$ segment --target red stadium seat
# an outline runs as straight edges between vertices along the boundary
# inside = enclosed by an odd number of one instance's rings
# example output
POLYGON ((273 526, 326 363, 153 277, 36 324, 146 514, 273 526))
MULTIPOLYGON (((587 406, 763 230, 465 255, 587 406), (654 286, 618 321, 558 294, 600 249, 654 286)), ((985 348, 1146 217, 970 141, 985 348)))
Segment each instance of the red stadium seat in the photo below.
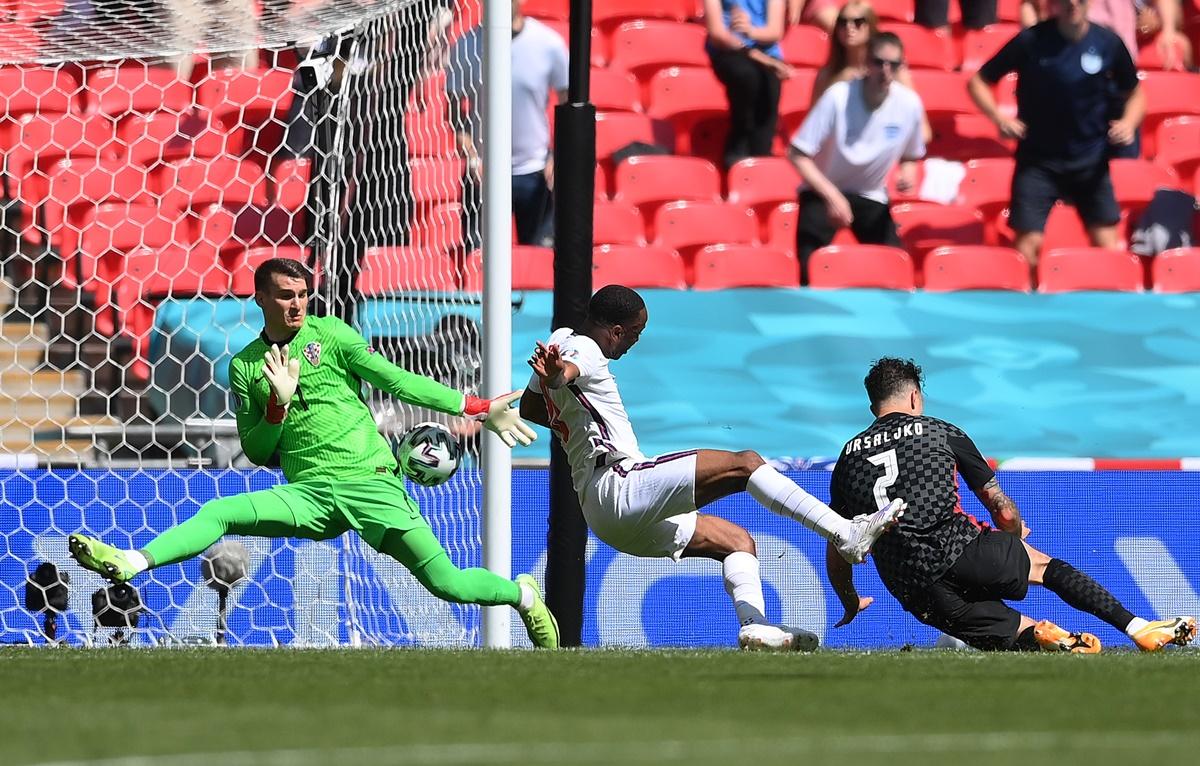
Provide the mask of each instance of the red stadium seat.
POLYGON ((811 108, 813 87, 816 77, 817 69, 796 69, 792 77, 782 82, 779 109, 779 131, 785 142, 789 141, 811 108))
POLYGON ((1175 116, 1191 114, 1200 114, 1200 74, 1185 72, 1147 71, 1142 74, 1141 86, 1145 94, 1146 106, 1146 115, 1142 126, 1143 148, 1143 156, 1156 156, 1155 136, 1158 126, 1167 119, 1175 116))
POLYGON ((597 200, 594 206, 594 244, 643 245, 647 243, 643 218, 636 207, 626 202, 618 201, 597 200))
POLYGON ((683 260, 677 252, 667 247, 657 246, 637 246, 604 245, 594 248, 592 282, 593 290, 612 284, 618 284, 635 289, 644 288, 661 288, 683 290, 687 287, 683 260))
POLYGON ((16 120, 26 114, 41 114, 45 115, 78 111, 77 99, 79 85, 76 79, 66 71, 49 67, 8 66, 0 66, 0 116, 5 120, 16 120))
POLYGON ((827 33, 817 27, 806 24, 797 24, 789 26, 781 43, 785 61, 795 67, 820 69, 827 62, 830 43, 827 33))
POLYGON ((224 157, 188 160, 164 165, 158 172, 159 184, 163 191, 162 204, 164 208, 182 210, 195 209, 214 204, 235 207, 250 205, 266 206, 268 200, 266 179, 262 169, 257 163, 224 157))
POLYGON ((914 264, 908 253, 899 248, 876 245, 861 245, 845 246, 833 245, 813 251, 808 263, 809 285, 814 288, 824 289, 843 288, 869 288, 903 290, 913 290, 915 286, 914 264))
POLYGON ((640 19, 650 19, 667 20, 675 22, 685 22, 693 15, 694 6, 691 0, 656 0, 648 3, 643 0, 597 0, 592 7, 592 23, 606 34, 612 34, 613 30, 640 19))
POLYGON ((639 142, 662 145, 673 151, 674 145, 674 138, 669 124, 653 121, 644 114, 613 112, 596 114, 596 157, 599 162, 608 162, 614 152, 633 142, 639 142))
POLYGON ((984 218, 987 240, 994 244, 998 242, 997 229, 1001 213, 1007 209, 1011 198, 1011 186, 1014 164, 1011 158, 974 159, 966 163, 964 177, 959 186, 959 202, 974 207, 980 211, 984 218))
POLYGON ((911 23, 914 21, 914 4, 912 0, 875 0, 872 5, 878 19, 883 20, 911 23))
POLYGON ((21 23, 33 23, 50 20, 62 13, 65 6, 65 0, 18 0, 16 14, 16 20, 21 23))
POLYGON ((1029 292, 1031 288, 1031 276, 1029 264, 1019 252, 1010 248, 983 246, 957 245, 937 248, 925 256, 923 271, 924 279, 924 289, 929 292, 939 292, 965 290, 1009 290, 1029 292))
POLYGON ((524 0, 521 7, 523 14, 542 20, 553 19, 566 21, 569 17, 569 0, 524 0))
POLYGON ((1165 293, 1200 292, 1200 248, 1178 248, 1164 251, 1155 256, 1152 268, 1154 293, 1165 293))
MULTIPOLYGON (((704 47, 707 35, 702 25, 650 20, 629 22, 621 25, 613 35, 611 65, 629 72, 642 82, 646 82, 658 70, 674 66, 711 67, 710 62, 704 47)), ((642 0, 632 0, 647 9, 653 5, 642 0)))
POLYGON ((631 157, 616 168, 614 200, 636 206, 647 222, 653 221, 655 213, 662 204, 678 200, 694 200, 717 202, 721 201, 721 178, 719 172, 711 162, 697 158, 673 156, 648 155, 631 157))
POLYGON ((891 211, 904 246, 920 265, 926 253, 940 247, 948 245, 981 245, 984 239, 983 217, 975 208, 964 205, 943 205, 927 202, 913 202, 894 206, 891 211))
POLYGON ((1058 248, 1043 252, 1038 265, 1038 293, 1055 293, 1092 290, 1109 291, 1139 292, 1143 290, 1144 277, 1143 267, 1137 256, 1124 251, 1085 247, 1081 248, 1058 248))
POLYGON ((286 117, 294 96, 293 81, 293 72, 285 69, 246 70, 233 67, 211 72, 197 87, 197 102, 228 125, 247 126, 258 126, 272 119, 281 121, 286 117))
POLYGON ((967 93, 966 85, 968 77, 963 73, 925 69, 918 69, 911 72, 914 87, 921 99, 927 114, 931 121, 961 114, 977 114, 978 110, 967 93))
POLYGON ((418 203, 459 202, 462 197, 462 181, 464 162, 459 158, 415 158, 410 162, 411 188, 414 201, 418 203))
MULTIPOLYGON (((1141 46, 1136 55, 1136 63, 1139 70, 1164 70, 1164 60, 1161 52, 1158 47, 1157 39, 1141 46)), ((1176 62, 1183 62, 1184 47, 1183 43, 1177 40, 1175 46, 1176 62)))
POLYGON ((590 99, 598 111, 618 111, 639 112, 643 111, 640 88, 636 79, 630 74, 621 70, 593 67, 590 72, 590 99))
POLYGON ((727 175, 728 185, 728 200, 730 204, 739 205, 753 209, 764 223, 771 211, 777 209, 781 203, 796 201, 801 180, 795 168, 788 159, 774 157, 742 159, 730 168, 727 175))
MULTIPOLYGON (((43 208, 43 224, 52 244, 58 247, 64 259, 74 256, 78 248, 81 224, 85 214, 101 204, 112 201, 146 204, 153 204, 149 182, 144 169, 129 164, 123 160, 90 158, 78 160, 61 160, 50 169, 47 196, 43 208)), ((75 269, 65 269, 64 277, 70 280, 75 269)))
MULTIPOLYGON (((310 256, 308 249, 295 246, 272 247, 255 248, 235 253, 226 262, 226 268, 231 274, 231 293, 240 296, 250 296, 254 294, 254 272, 262 262, 271 258, 286 258, 307 264, 310 256)), ((319 283, 320 273, 314 273, 314 284, 319 283)))
POLYGON ((1112 182, 1117 201, 1124 209, 1144 207, 1153 197, 1158 188, 1180 189, 1180 180, 1169 167, 1145 160, 1135 159, 1114 159, 1109 162, 1112 182))
POLYGON ((1015 142, 1000 138, 997 129, 990 119, 980 114, 957 114, 950 117, 935 121, 933 125, 933 138, 928 147, 928 155, 966 162, 973 159, 990 158, 1009 158, 1014 154, 1015 142))
POLYGON ((710 245, 697 252, 694 268, 693 287, 698 290, 712 290, 741 287, 799 287, 799 264, 793 255, 784 249, 760 246, 734 245, 710 245))
MULTIPOLYGON (((608 63, 610 43, 608 39, 597 27, 593 27, 590 36, 590 63, 593 68, 605 67, 608 63)), ((542 18, 541 22, 558 34, 569 47, 569 25, 567 19, 548 19, 542 18)))
POLYGON ((226 153, 228 136, 226 127, 221 123, 212 121, 211 116, 192 113, 182 113, 159 112, 148 114, 135 114, 124 119, 119 128, 117 146, 131 163, 147 166, 173 161, 216 157, 226 153))
POLYGON ((1021 23, 1021 12, 1022 0, 998 0, 997 5, 997 18, 999 22, 1017 23, 1021 23))
POLYGON ((1159 126, 1156 139, 1157 152, 1154 159, 1158 163, 1172 167, 1180 178, 1191 178, 1200 166, 1200 116, 1181 116, 1168 119, 1159 126))
POLYGON ((1043 233, 1042 251, 1046 251, 1058 248, 1085 248, 1090 247, 1090 239, 1076 209, 1072 206, 1060 202, 1052 207, 1046 221, 1043 233))
POLYGON ((676 138, 676 151, 681 154, 701 156, 719 161, 729 121, 729 108, 724 89, 710 67, 673 67, 656 72, 648 84, 649 104, 648 112, 651 117, 671 122, 676 138))
POLYGON ((758 237, 758 226, 753 211, 721 202, 675 202, 663 206, 656 215, 654 228, 655 244, 675 249, 690 264, 696 251, 710 244, 750 244, 756 242, 758 237))
POLYGON ((39 27, 45 28, 43 24, 37 24, 32 23, 0 23, 0 40, 3 40, 4 54, 7 60, 14 61, 34 61, 45 54, 42 50, 43 39, 39 27))
POLYGON ((273 186, 271 198, 274 203, 285 210, 293 213, 305 209, 312 169, 312 160, 307 158, 294 158, 277 161, 269 179, 273 186))
POLYGON ((953 39, 945 31, 929 29, 918 25, 892 22, 880 25, 881 30, 891 32, 899 36, 903 44, 905 60, 910 69, 919 69, 924 68, 950 71, 958 67, 959 61, 955 51, 953 39))
POLYGON ((90 97, 89 110, 114 117, 119 117, 131 112, 147 113, 161 111, 183 112, 193 105, 193 91, 190 83, 181 80, 174 66, 152 66, 136 63, 94 69, 87 74, 87 86, 90 97))
POLYGON ((516 290, 549 290, 553 288, 554 270, 554 252, 550 248, 514 245, 512 249, 512 288, 516 290))
POLYGON ((1021 30, 1020 24, 1002 22, 989 25, 980 30, 965 30, 963 41, 963 54, 961 70, 970 77, 1021 30))
POLYGON ((362 259, 356 287, 363 295, 383 295, 407 292, 457 292, 460 288, 459 273, 451 256, 421 248, 394 246, 368 248, 362 259))
POLYGON ((797 242, 797 227, 799 207, 798 203, 790 202, 778 206, 769 214, 767 222, 765 242, 769 246, 783 249, 794 256, 797 242))
POLYGON ((414 242, 419 246, 442 253, 455 254, 461 250, 463 243, 462 217, 463 213, 462 205, 456 201, 437 205, 413 227, 414 242))

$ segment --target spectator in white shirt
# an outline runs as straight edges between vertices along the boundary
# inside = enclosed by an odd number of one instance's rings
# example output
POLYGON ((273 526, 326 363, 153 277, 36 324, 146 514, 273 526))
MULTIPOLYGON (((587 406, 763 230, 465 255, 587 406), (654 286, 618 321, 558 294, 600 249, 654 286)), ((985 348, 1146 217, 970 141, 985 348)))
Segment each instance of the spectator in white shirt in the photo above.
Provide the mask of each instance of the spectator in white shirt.
POLYGON ((888 174, 899 163, 898 189, 908 191, 916 182, 916 162, 924 156, 924 110, 917 93, 895 80, 904 63, 902 41, 893 33, 883 32, 871 37, 865 77, 833 84, 822 94, 793 138, 787 154, 804 181, 797 230, 797 254, 801 263, 802 280, 807 281, 807 261, 812 252, 831 243, 839 228, 849 227, 860 243, 899 246, 900 241, 890 212, 886 186, 888 174))

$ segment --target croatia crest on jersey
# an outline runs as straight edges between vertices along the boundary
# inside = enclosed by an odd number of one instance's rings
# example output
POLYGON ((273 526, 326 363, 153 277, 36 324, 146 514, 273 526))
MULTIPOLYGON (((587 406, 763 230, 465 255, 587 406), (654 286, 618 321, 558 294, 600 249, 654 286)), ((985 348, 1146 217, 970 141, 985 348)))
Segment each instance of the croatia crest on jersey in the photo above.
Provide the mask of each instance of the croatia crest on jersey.
POLYGON ((303 350, 303 353, 305 357, 313 367, 319 366, 320 358, 321 346, 319 342, 311 342, 306 344, 303 350))

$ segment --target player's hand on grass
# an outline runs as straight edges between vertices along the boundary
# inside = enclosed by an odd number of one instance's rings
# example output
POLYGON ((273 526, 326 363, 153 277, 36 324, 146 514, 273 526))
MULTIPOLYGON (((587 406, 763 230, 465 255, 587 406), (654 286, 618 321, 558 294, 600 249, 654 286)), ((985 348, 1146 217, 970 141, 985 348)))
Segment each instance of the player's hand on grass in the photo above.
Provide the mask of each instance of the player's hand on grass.
POLYGON ((289 347, 285 345, 281 348, 277 345, 273 344, 264 355, 263 373, 267 380, 275 397, 275 402, 281 407, 287 407, 295 394, 298 385, 300 373, 300 364, 298 359, 289 359, 289 347))
POLYGON ((519 443, 523 446, 527 446, 537 439, 536 433, 520 416, 517 410, 511 406, 520 400, 523 392, 518 390, 490 400, 470 396, 466 397, 463 415, 472 419, 482 421, 485 427, 493 432, 510 448, 519 443))
POLYGON ((844 626, 848 624, 861 612, 870 606, 874 600, 871 596, 858 597, 856 601, 843 602, 843 607, 845 611, 844 616, 833 626, 836 628, 844 626))

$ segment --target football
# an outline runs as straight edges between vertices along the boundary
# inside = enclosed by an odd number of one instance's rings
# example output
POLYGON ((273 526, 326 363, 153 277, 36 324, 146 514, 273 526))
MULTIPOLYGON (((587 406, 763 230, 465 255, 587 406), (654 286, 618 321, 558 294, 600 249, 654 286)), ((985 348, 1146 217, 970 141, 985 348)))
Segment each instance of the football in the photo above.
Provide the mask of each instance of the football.
POLYGON ((396 450, 396 456, 402 473, 417 484, 428 487, 438 486, 449 480, 457 471, 461 461, 462 449, 458 439, 443 425, 433 422, 423 422, 411 429, 402 437, 396 450))

